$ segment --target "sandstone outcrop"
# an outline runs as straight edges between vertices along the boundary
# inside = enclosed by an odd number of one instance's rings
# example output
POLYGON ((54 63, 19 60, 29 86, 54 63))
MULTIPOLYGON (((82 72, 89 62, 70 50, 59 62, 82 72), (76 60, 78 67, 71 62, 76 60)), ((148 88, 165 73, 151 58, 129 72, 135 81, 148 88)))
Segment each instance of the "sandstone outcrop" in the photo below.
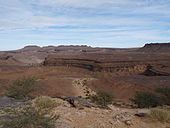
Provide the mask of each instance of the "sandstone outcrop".
POLYGON ((72 58, 66 59, 68 58, 46 58, 43 65, 46 66, 61 66, 72 67, 76 67, 86 69, 91 71, 95 71, 102 72, 100 71, 115 72, 142 72, 146 70, 146 66, 143 62, 143 65, 142 62, 136 63, 138 62, 125 62, 127 63, 121 62, 102 62, 94 60, 80 59, 72 58))

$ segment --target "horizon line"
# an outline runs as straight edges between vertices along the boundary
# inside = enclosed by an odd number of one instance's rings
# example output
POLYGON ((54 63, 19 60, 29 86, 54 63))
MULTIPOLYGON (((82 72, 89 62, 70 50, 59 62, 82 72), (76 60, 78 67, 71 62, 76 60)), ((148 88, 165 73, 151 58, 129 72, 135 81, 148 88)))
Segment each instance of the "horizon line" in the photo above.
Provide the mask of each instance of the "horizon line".
POLYGON ((141 48, 148 44, 170 44, 170 42, 156 42, 154 43, 146 43, 142 46, 136 47, 115 47, 109 46, 111 47, 107 46, 106 47, 104 46, 94 46, 83 44, 76 44, 78 45, 74 44, 73 45, 71 44, 65 44, 61 45, 63 44, 55 45, 43 45, 31 44, 25 45, 19 48, 13 49, 4 50, 0 50, 0 52, 14 51, 23 49, 27 47, 37 47, 41 48, 48 47, 70 47, 68 46, 77 47, 84 47, 99 48, 104 48, 119 49, 130 49, 141 48))

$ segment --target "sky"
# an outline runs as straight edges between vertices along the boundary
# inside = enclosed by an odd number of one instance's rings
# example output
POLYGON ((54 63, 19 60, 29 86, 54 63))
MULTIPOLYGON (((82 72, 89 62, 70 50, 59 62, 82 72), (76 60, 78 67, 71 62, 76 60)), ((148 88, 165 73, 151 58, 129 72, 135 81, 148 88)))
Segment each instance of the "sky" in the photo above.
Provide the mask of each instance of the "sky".
POLYGON ((96 47, 117 47, 121 48, 136 47, 142 47, 145 43, 164 42, 170 42, 170 0, 0 0, 0 50, 9 50, 21 48, 27 45, 37 45, 41 46, 56 45, 86 45, 96 47))

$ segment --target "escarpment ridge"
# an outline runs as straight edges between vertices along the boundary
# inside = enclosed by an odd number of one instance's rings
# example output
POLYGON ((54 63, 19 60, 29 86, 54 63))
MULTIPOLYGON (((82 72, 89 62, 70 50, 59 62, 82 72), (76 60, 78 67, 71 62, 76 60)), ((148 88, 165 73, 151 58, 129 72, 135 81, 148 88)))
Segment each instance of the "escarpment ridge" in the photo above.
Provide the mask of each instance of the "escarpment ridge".
MULTIPOLYGON (((90 52, 86 51, 80 51, 82 50, 77 51, 57 52, 52 53, 47 56, 43 64, 45 66, 57 66, 76 67, 90 70, 91 71, 95 71, 102 72, 100 71, 115 72, 138 73, 141 73, 146 71, 147 69, 147 65, 152 65, 154 69, 155 68, 159 70, 163 70, 168 67, 169 67, 170 61, 170 43, 162 43, 158 44, 146 44, 144 47, 136 49, 107 49, 97 48, 97 52, 95 47, 94 50, 95 48, 94 52, 92 47, 90 52), (156 48, 159 51, 155 52, 156 48)), ((169 69, 165 71, 169 72, 169 69)))
POLYGON ((94 48, 89 46, 83 45, 78 46, 74 45, 67 46, 61 45, 63 46, 51 46, 41 47, 33 45, 31 46, 27 46, 21 49, 13 51, 0 52, 0 65, 6 65, 10 66, 14 65, 31 66, 35 65, 52 66, 58 66, 75 67, 85 69, 92 71, 96 71, 101 72, 101 71, 114 72, 119 72, 140 73, 145 71, 148 64, 152 65, 154 68, 158 68, 162 70, 165 70, 169 72, 169 68, 170 58, 170 43, 150 43, 152 44, 147 44, 143 47, 139 48, 102 48, 96 47, 94 48))

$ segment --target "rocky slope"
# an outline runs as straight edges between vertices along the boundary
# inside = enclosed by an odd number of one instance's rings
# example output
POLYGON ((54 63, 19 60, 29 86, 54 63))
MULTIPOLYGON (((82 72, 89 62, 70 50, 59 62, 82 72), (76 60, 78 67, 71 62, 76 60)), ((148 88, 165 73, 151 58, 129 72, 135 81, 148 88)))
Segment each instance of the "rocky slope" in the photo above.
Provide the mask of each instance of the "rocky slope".
POLYGON ((131 109, 121 108, 114 106, 110 105, 109 107, 110 109, 109 110, 97 108, 80 108, 82 109, 74 108, 70 107, 70 105, 64 101, 57 99, 54 100, 59 103, 60 103, 60 106, 57 107, 55 111, 55 114, 59 114, 60 115, 60 119, 57 122, 57 124, 58 128, 168 128, 169 125, 170 127, 169 123, 161 123, 157 121, 150 120, 149 118, 143 117, 142 118, 135 116, 135 114, 144 113, 146 113, 150 110, 146 109, 131 109))
MULTIPOLYGON (((149 112, 149 109, 134 109, 122 108, 117 106, 111 105, 108 106, 109 109, 101 109, 97 107, 86 107, 82 105, 77 103, 77 107, 76 108, 74 107, 66 101, 58 98, 53 98, 52 100, 59 104, 58 105, 53 111, 53 115, 59 115, 59 119, 55 122, 56 126, 56 128, 169 128, 170 124, 170 123, 163 123, 152 119, 145 115, 149 112)), ((3 110, 7 107, 21 107, 24 103, 25 102, 6 97, 0 97, 0 120, 3 119, 8 119, 10 116, 4 114, 3 110)))

